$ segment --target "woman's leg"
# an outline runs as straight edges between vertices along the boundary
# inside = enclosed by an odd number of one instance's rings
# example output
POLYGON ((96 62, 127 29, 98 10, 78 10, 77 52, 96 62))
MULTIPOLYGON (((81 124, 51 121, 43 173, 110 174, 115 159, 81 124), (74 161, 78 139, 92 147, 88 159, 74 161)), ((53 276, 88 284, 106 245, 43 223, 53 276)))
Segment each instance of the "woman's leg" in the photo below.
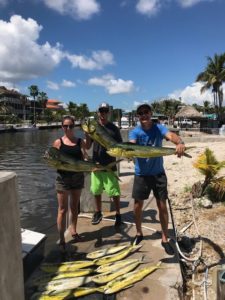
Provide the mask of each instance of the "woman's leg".
POLYGON ((66 229, 66 216, 68 209, 68 192, 64 191, 59 191, 57 192, 58 206, 57 225, 58 230, 59 234, 60 242, 61 244, 65 243, 65 240, 64 233, 66 229))
POLYGON ((80 189, 78 190, 71 190, 70 193, 71 197, 70 200, 71 218, 71 234, 74 235, 77 233, 77 229, 76 231, 77 226, 78 212, 79 205, 81 193, 82 190, 80 189))

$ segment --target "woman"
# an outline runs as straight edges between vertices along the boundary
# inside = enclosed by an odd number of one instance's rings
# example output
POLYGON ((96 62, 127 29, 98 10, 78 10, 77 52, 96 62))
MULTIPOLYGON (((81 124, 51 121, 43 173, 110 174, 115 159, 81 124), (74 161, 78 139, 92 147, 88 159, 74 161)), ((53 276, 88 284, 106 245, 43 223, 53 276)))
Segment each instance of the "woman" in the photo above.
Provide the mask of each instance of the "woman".
MULTIPOLYGON (((59 233, 59 243, 60 249, 63 253, 65 250, 65 239, 64 235, 66 228, 66 216, 68 209, 68 199, 70 194, 70 205, 72 220, 70 230, 72 237, 75 241, 79 241, 82 239, 77 232, 77 222, 79 205, 82 188, 84 187, 84 176, 83 172, 74 172, 57 170, 56 187, 58 203, 58 207, 57 226, 59 233)), ((60 138, 54 141, 53 146, 58 149, 63 153, 70 155, 79 160, 83 160, 86 153, 86 139, 82 140, 74 135, 74 131, 75 121, 73 117, 69 116, 65 116, 62 120, 62 128, 65 134, 60 138)))

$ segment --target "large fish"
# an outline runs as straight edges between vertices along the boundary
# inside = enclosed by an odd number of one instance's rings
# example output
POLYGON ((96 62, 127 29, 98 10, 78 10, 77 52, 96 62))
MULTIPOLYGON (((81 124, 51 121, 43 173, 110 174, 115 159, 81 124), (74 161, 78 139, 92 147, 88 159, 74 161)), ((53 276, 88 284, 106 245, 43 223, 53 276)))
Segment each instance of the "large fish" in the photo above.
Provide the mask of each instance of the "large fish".
POLYGON ((94 272, 94 269, 88 268, 82 268, 84 269, 79 269, 69 272, 50 273, 49 273, 45 275, 42 275, 37 278, 33 279, 33 281, 32 281, 34 285, 37 285, 46 283, 50 281, 57 280, 61 279, 78 277, 88 275, 94 272))
POLYGON ((90 259, 96 259, 104 256, 107 255, 113 254, 118 252, 124 249, 129 247, 131 245, 129 244, 125 245, 122 245, 111 247, 106 248, 95 251, 87 254, 86 257, 90 259))
POLYGON ((132 263, 125 265, 127 266, 122 266, 118 269, 116 271, 104 273, 98 274, 92 277, 92 281, 98 284, 104 284, 109 282, 116 278, 133 270, 143 261, 139 259, 139 260, 136 261, 132 263))
POLYGON ((45 285, 39 285, 38 287, 38 291, 42 291, 46 294, 56 295, 56 294, 69 290, 77 289, 76 288, 91 282, 92 281, 91 277, 86 276, 82 276, 80 277, 76 277, 68 279, 63 280, 51 281, 49 282, 45 285))
POLYGON ((139 259, 139 258, 137 259, 123 259, 123 260, 110 263, 99 266, 96 270, 97 273, 111 273, 116 272, 116 271, 129 265, 137 262, 144 263, 143 258, 139 259))
MULTIPOLYGON (((111 156, 115 157, 130 158, 151 158, 164 156, 176 154, 176 150, 175 148, 165 147, 161 147, 147 146, 139 145, 132 143, 118 143, 114 145, 113 145, 107 149, 107 153, 111 156)), ((186 153, 182 154, 187 157, 191 158, 192 157, 188 154, 186 153)), ((187 147, 187 150, 192 148, 194 147, 187 147)))
POLYGON ((148 275, 153 272, 160 267, 161 262, 160 261, 157 265, 149 267, 141 268, 143 269, 136 270, 120 276, 110 282, 105 286, 104 291, 105 294, 111 294, 127 288, 132 286, 135 283, 142 280, 142 279, 148 275))
POLYGON ((70 262, 54 263, 45 263, 41 264, 40 269, 45 272, 50 273, 70 272, 80 269, 92 266, 94 265, 94 262, 89 260, 83 261, 74 261, 70 262))
POLYGON ((47 161, 48 165, 56 169, 65 171, 80 172, 88 172, 106 170, 114 173, 111 168, 116 164, 120 162, 120 160, 111 163, 106 166, 92 162, 88 161, 78 160, 69 155, 64 154, 60 152, 57 148, 51 147, 45 152, 44 157, 44 159, 47 161))
POLYGON ((96 259, 93 261, 95 265, 99 265, 98 266, 110 263, 111 262, 117 261, 122 259, 126 257, 131 253, 139 249, 143 245, 132 245, 127 248, 126 248, 118 253, 117 253, 113 255, 104 256, 104 257, 96 259))
POLYGON ((106 127, 101 126, 96 120, 92 120, 88 119, 86 122, 81 125, 82 128, 84 132, 86 132, 92 139, 96 141, 100 144, 105 148, 107 149, 112 146, 116 144, 117 142, 112 136, 111 137, 105 128, 106 127))

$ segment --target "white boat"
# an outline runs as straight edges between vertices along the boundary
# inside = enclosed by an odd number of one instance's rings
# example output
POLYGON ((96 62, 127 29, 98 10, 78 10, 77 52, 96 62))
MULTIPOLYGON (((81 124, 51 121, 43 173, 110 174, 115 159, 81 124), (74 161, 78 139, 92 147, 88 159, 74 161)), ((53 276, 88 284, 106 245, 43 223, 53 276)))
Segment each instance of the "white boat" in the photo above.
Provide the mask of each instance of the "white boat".
POLYGON ((16 125, 18 126, 14 126, 14 129, 17 131, 35 131, 39 129, 37 126, 31 125, 20 125, 22 126, 16 125))

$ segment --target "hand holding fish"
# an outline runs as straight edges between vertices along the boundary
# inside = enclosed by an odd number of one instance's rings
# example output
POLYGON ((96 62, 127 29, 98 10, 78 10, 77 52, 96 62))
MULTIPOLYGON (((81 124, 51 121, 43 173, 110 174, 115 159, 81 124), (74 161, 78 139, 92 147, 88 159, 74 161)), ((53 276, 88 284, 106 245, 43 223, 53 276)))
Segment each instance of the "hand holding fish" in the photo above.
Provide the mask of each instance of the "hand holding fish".
POLYGON ((184 143, 180 143, 176 145, 176 153, 178 157, 180 157, 184 155, 186 147, 185 147, 184 143))

